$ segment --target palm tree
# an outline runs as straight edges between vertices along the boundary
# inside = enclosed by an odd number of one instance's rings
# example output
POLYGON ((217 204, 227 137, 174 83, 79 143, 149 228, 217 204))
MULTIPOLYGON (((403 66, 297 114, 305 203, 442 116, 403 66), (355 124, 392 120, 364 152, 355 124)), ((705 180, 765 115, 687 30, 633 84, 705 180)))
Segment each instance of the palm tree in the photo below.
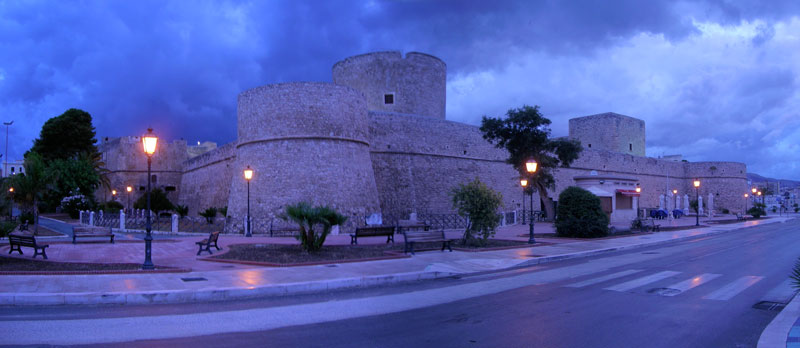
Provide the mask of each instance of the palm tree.
POLYGON ((309 252, 318 251, 322 246, 327 236, 330 232, 333 226, 343 224, 347 219, 347 217, 326 206, 322 206, 312 207, 309 203, 303 202, 287 206, 285 213, 284 220, 290 220, 298 224, 300 228, 300 233, 297 237, 300 242, 303 249, 309 252), (315 226, 319 226, 323 229, 319 234, 314 231, 315 226))
POLYGON ((97 152, 90 154, 86 152, 82 152, 78 159, 82 161, 86 161, 87 163, 91 163, 94 171, 97 175, 99 179, 99 184, 107 191, 111 190, 110 176, 111 171, 107 169, 101 153, 97 152))

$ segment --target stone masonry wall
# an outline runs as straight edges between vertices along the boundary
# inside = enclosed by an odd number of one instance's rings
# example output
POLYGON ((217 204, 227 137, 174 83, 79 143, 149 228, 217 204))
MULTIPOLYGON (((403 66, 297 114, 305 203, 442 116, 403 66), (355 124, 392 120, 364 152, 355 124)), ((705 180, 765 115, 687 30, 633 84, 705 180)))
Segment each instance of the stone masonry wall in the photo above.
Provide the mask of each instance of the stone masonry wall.
MULTIPOLYGON (((110 172, 109 176, 111 188, 118 191, 118 200, 127 207, 128 203, 126 186, 130 185, 134 189, 131 199, 131 204, 146 192, 147 178, 147 157, 143 151, 140 137, 129 136, 118 138, 103 138, 97 149, 103 154, 103 159, 110 172)), ((183 162, 187 159, 186 142, 182 140, 168 142, 158 141, 157 149, 152 158, 151 175, 155 175, 155 182, 151 183, 152 188, 160 188, 166 191, 167 197, 174 203, 179 200, 183 166, 183 162)), ((112 200, 112 194, 101 186, 94 194, 99 201, 112 200)))
POLYGON ((223 207, 228 205, 231 184, 232 180, 242 179, 243 174, 233 172, 232 165, 235 160, 235 153, 236 143, 233 142, 193 158, 184 163, 184 172, 181 184, 180 204, 188 206, 190 216, 197 216, 199 212, 211 207, 223 207))
POLYGON ((413 52, 407 53, 404 58, 401 53, 395 52, 379 52, 353 56, 336 63, 333 67, 333 83, 351 87, 362 92, 365 96, 368 110, 405 113, 427 116, 441 119, 445 119, 446 89, 446 64, 436 57, 422 53, 413 52), (386 104, 384 100, 384 94, 394 94, 394 103, 386 104))
POLYGON ((569 137, 580 140, 584 148, 596 150, 603 150, 639 156, 646 156, 645 143, 645 124, 642 120, 614 113, 599 114, 569 119, 569 137))
MULTIPOLYGON (((328 205, 349 216, 361 216, 379 211, 378 196, 369 153, 369 124, 363 94, 349 87, 323 83, 289 83, 258 87, 241 93, 238 100, 238 143, 232 168, 234 173, 239 173, 249 164, 255 172, 251 184, 251 216, 257 219, 271 218, 283 212, 285 205, 304 201, 314 204, 328 205)), ((234 219, 230 227, 231 232, 239 232, 246 213, 247 196, 246 185, 234 178, 230 184, 229 213, 234 219)), ((255 224, 254 233, 269 227, 255 224)))
POLYGON ((503 194, 504 210, 513 210, 520 204, 522 196, 518 173, 509 165, 504 162, 507 157, 505 150, 498 149, 483 139, 478 127, 454 122, 413 115, 381 112, 370 112, 371 154, 382 210, 386 214, 406 216, 412 212, 448 213, 454 212, 450 196, 451 190, 459 184, 478 178, 493 189, 503 194))

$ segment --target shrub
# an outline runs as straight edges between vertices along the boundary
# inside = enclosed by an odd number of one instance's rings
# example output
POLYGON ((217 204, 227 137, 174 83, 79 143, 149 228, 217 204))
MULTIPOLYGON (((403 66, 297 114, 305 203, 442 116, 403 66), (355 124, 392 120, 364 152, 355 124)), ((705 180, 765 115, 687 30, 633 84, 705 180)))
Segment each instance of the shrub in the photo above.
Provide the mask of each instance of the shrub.
POLYGON ((228 206, 223 206, 225 207, 218 208, 219 213, 224 217, 227 217, 228 206))
POLYGON ((175 205, 175 212, 182 218, 188 215, 188 213, 189 209, 187 205, 175 205))
POLYGON ((799 207, 795 207, 794 210, 795 214, 796 213, 800 212, 800 208, 799 207))
POLYGON ((5 221, 6 222, 0 222, 0 238, 7 236, 7 235, 15 230, 18 225, 18 223, 5 221))
POLYGON ((765 205, 761 203, 755 203, 753 208, 748 209, 747 213, 751 215, 755 218, 759 218, 762 216, 766 215, 766 211, 764 209, 765 205))
POLYGON ((601 203, 598 197, 586 190, 578 187, 572 186, 564 190, 559 196, 558 212, 556 217, 555 224, 558 236, 564 237, 593 238, 607 236, 609 220, 607 215, 602 210, 601 203))
POLYGON ((469 222, 465 230, 463 238, 463 244, 485 244, 487 240, 495 234, 495 230, 500 221, 500 216, 496 213, 502 202, 502 195, 487 186, 476 178, 475 180, 466 184, 460 184, 451 191, 453 205, 460 216, 467 217, 469 222))
POLYGON ((116 201, 108 201, 110 202, 106 202, 102 210, 106 213, 118 214, 124 207, 120 202, 116 201))
POLYGON ((217 214, 217 208, 213 207, 209 207, 203 211, 198 214, 206 218, 206 220, 209 224, 213 224, 213 220, 214 218, 217 214))
MULTIPOLYGON (((165 211, 169 211, 174 209, 174 205, 170 202, 165 193, 161 189, 157 188, 150 192, 150 202, 151 210, 158 212, 165 211)), ((134 209, 146 209, 146 203, 147 195, 143 194, 134 204, 134 209)))
POLYGON ((340 225, 346 221, 347 217, 340 214, 333 209, 326 206, 322 206, 312 207, 309 203, 302 202, 292 205, 285 206, 285 214, 281 217, 285 220, 294 222, 298 224, 300 228, 300 233, 296 238, 300 241, 302 248, 308 252, 311 252, 320 250, 328 234, 330 233, 332 226, 340 225), (314 231, 314 227, 320 227, 321 231, 318 233, 314 231))
POLYGON ((72 194, 74 195, 67 196, 62 199, 60 204, 62 211, 68 214, 71 219, 75 219, 79 218, 80 210, 90 210, 90 203, 88 199, 83 195, 79 194, 72 194))
POLYGON ((723 208, 722 211, 723 214, 728 214, 730 213, 729 209, 725 208, 723 208))
POLYGON ((800 258, 795 262, 792 273, 791 272, 790 277, 792 280, 792 284, 794 288, 800 290, 800 258))
POLYGON ((771 206, 771 210, 774 214, 775 213, 777 212, 777 209, 774 205, 772 208, 771 206))

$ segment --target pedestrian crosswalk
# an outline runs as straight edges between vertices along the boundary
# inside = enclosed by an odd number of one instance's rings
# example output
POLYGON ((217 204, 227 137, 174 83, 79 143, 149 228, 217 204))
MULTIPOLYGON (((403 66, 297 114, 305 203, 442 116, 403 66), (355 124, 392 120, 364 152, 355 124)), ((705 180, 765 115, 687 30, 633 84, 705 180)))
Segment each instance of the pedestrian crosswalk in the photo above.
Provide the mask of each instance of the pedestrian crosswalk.
POLYGON ((640 269, 629 269, 562 285, 565 287, 580 288, 595 286, 607 291, 624 292, 638 291, 647 292, 669 297, 680 295, 698 288, 702 288, 704 292, 701 298, 706 300, 725 301, 732 299, 765 278, 763 276, 749 275, 738 277, 727 277, 721 274, 709 273, 696 274, 689 277, 683 272, 667 270, 651 271, 650 272, 640 269))

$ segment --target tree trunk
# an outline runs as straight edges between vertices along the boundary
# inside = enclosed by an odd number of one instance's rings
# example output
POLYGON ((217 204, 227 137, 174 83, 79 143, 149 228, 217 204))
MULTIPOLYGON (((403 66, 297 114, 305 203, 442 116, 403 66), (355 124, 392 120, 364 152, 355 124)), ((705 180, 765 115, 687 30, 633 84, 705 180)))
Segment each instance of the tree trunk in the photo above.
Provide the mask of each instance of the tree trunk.
POLYGON ((547 220, 554 221, 555 213, 555 209, 553 203, 549 198, 547 191, 542 185, 538 183, 534 183, 539 194, 540 199, 543 204, 543 208, 547 216, 547 220))

